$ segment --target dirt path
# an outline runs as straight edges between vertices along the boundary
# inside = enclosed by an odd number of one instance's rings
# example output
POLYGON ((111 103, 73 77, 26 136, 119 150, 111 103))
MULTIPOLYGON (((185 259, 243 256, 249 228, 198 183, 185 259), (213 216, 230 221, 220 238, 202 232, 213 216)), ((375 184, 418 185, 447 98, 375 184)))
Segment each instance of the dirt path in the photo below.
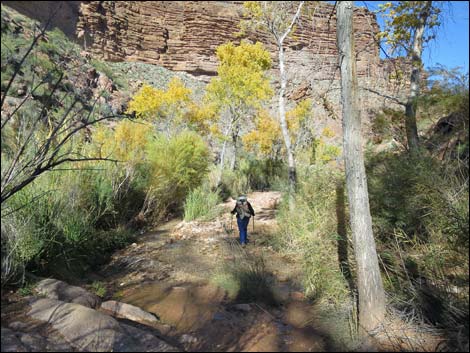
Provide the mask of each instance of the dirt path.
POLYGON ((304 299, 299 281, 301 270, 298 265, 275 252, 270 245, 270 238, 276 227, 275 212, 281 195, 276 192, 259 192, 247 195, 256 212, 254 231, 252 221, 249 225, 249 244, 245 249, 239 246, 235 220, 231 220, 229 211, 233 206, 233 200, 222 205, 223 211, 217 220, 209 222, 187 222, 176 220, 169 222, 152 232, 142 235, 137 243, 115 254, 112 260, 99 274, 105 281, 114 299, 138 306, 157 315, 162 323, 158 328, 163 337, 179 342, 188 351, 322 351, 326 350, 324 337, 312 326, 314 315, 311 304, 304 299))

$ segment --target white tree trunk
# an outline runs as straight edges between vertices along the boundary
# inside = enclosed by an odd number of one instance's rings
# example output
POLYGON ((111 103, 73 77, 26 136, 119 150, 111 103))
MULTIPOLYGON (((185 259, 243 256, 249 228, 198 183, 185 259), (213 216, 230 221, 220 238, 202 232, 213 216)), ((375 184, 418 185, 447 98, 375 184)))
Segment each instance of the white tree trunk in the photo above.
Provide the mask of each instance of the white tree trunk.
POLYGON ((278 46, 279 50, 279 59, 280 81, 279 104, 279 117, 281 129, 283 135, 288 161, 288 174, 289 188, 291 193, 295 191, 296 183, 296 171, 295 160, 293 152, 289 133, 286 120, 285 105, 285 95, 287 83, 287 78, 285 70, 284 55, 284 51, 283 44, 279 42, 278 46))
POLYGON ((224 141, 222 147, 219 164, 219 172, 217 177, 216 186, 219 186, 221 182, 223 172, 225 157, 227 146, 227 138, 230 133, 232 124, 230 123, 228 127, 226 129, 224 133, 224 141))
POLYGON ((350 211, 350 218, 354 248, 357 265, 357 283, 359 299, 359 323, 363 333, 373 330, 383 321, 385 314, 385 295, 383 287, 372 229, 372 223, 369 206, 368 192, 362 147, 361 119, 359 108, 355 58, 352 15, 353 11, 353 1, 342 1, 337 3, 337 42, 341 72, 341 82, 343 125, 343 144, 347 186, 350 211))
POLYGON ((405 124, 408 146, 408 148, 411 153, 415 153, 419 147, 419 140, 417 128, 416 117, 417 98, 419 94, 420 78, 422 63, 423 37, 427 20, 432 5, 432 1, 427 1, 422 16, 420 16, 420 23, 415 32, 411 52, 411 58, 412 68, 410 80, 410 92, 405 107, 405 124))

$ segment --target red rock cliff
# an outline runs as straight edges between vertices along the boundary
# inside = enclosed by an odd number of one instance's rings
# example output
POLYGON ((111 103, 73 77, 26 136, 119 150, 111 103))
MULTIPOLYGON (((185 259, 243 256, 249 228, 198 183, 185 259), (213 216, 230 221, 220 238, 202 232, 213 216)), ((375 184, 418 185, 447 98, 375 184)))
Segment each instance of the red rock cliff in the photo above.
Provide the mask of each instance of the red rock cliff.
MULTIPOLYGON (((118 61, 140 61, 157 64, 175 71, 184 71, 197 75, 214 75, 216 70, 215 48, 228 40, 239 41, 235 34, 239 30, 238 25, 240 21, 242 9, 242 2, 206 1, 155 1, 133 2, 91 1, 81 3, 77 27, 77 34, 89 51, 107 60, 118 61)), ((321 58, 328 70, 323 69, 324 74, 337 64, 336 47, 336 28, 333 6, 323 2, 311 20, 304 18, 302 27, 296 32, 296 40, 288 42, 288 60, 293 63, 306 64, 316 58, 321 58)), ((380 62, 378 48, 373 39, 378 27, 374 15, 364 9, 355 9, 355 34, 359 60, 358 67, 358 75, 365 75, 378 66, 380 62)), ((250 39, 260 40, 265 43, 269 43, 269 39, 261 35, 251 34, 250 39)), ((275 54, 274 48, 271 44, 270 49, 275 54)))

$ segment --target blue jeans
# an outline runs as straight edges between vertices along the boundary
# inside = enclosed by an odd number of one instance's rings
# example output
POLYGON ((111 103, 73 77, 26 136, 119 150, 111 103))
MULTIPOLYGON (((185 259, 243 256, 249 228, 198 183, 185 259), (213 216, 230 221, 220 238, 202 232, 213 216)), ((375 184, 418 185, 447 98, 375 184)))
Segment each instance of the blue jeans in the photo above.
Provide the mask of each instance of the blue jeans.
POLYGON ((250 218, 246 217, 245 218, 241 219, 237 217, 237 223, 239 231, 240 241, 241 244, 246 244, 247 242, 247 235, 248 237, 247 231, 248 225, 250 218))

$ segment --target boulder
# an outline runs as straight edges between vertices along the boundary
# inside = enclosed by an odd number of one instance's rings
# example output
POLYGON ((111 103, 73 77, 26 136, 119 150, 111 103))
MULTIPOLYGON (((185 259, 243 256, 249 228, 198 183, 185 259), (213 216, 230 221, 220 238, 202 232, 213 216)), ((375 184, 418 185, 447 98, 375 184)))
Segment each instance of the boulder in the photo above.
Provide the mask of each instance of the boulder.
POLYGON ((46 279, 41 281, 37 284, 35 288, 38 293, 45 296, 50 299, 55 299, 69 303, 73 303, 82 305, 91 308, 96 308, 100 306, 101 302, 100 298, 96 295, 80 287, 68 285, 67 283, 58 280, 52 279, 46 279))
POLYGON ((130 320, 145 324, 146 323, 154 323, 159 321, 155 315, 143 310, 140 308, 129 304, 123 303, 117 301, 112 300, 101 303, 101 309, 109 313, 113 316, 130 320))
POLYGON ((46 322, 68 342, 70 343, 74 350, 83 351, 114 351, 118 352, 131 351, 178 351, 175 347, 171 346, 151 333, 139 328, 137 328, 124 324, 120 324, 117 320, 110 316, 98 311, 78 304, 68 303, 53 299, 32 299, 30 303, 31 308, 27 314, 34 319, 46 322))
POLYGON ((107 351, 116 350, 116 345, 124 340, 124 336, 118 322, 114 318, 84 306, 77 304, 67 303, 53 299, 36 299, 31 304, 31 308, 28 315, 34 319, 47 322, 64 337, 67 341, 72 343, 75 348, 81 351, 107 351))

